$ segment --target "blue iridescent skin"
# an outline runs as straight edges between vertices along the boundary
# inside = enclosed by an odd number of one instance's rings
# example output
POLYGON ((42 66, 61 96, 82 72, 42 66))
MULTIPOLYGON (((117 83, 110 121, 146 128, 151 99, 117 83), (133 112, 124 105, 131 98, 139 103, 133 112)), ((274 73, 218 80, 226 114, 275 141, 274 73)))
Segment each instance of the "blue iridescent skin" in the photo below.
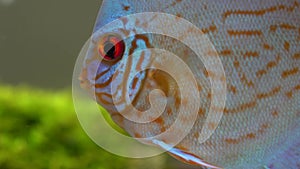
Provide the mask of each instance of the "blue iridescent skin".
MULTIPOLYGON (((213 136, 205 144, 200 144, 195 141, 195 137, 200 130, 210 101, 208 95, 201 104, 203 115, 199 115, 195 126, 189 135, 174 149, 169 153, 187 163, 190 158, 198 157, 214 165, 226 168, 269 168, 273 169, 282 168, 300 168, 300 69, 300 8, 299 1, 268 0, 263 2, 259 1, 237 0, 230 1, 206 0, 202 1, 194 0, 189 1, 173 0, 157 1, 135 0, 104 0, 102 4, 95 24, 94 33, 100 28, 118 18, 131 14, 143 12, 163 12, 182 17, 186 19, 201 29, 203 33, 207 35, 217 51, 225 69, 227 88, 227 99, 222 120, 213 136), (185 156, 188 160, 183 160, 185 156)), ((126 49, 121 59, 127 60, 132 48, 135 51, 152 47, 158 47, 170 50, 180 56, 196 74, 197 80, 202 81, 200 77, 205 77, 203 65, 191 58, 196 57, 189 51, 183 50, 184 46, 172 41, 146 34, 141 37, 134 36, 134 29, 144 29, 139 23, 131 30, 126 30, 132 37, 124 40, 126 49)), ((98 103, 108 110, 112 115, 115 122, 133 136, 148 136, 144 133, 157 134, 157 132, 136 126, 118 116, 114 118, 115 109, 113 105, 108 106, 103 103, 103 99, 97 99, 98 103)), ((129 82, 130 89, 129 93, 133 96, 135 104, 141 108, 148 107, 140 104, 145 102, 143 97, 147 95, 148 90, 144 81, 149 80, 147 72, 142 72, 137 75, 135 86, 129 82)), ((102 76, 95 83, 102 84, 108 81, 112 83, 126 83, 114 81, 110 79, 116 72, 119 62, 101 64, 97 69, 102 76)), ((165 83, 155 81, 154 84, 164 89, 175 90, 168 78, 163 79, 164 75, 156 78, 165 83)), ((168 127, 174 117, 171 115, 163 117, 164 127, 168 127)), ((97 88, 96 92, 106 93, 109 95, 110 87, 97 88)), ((139 64, 139 59, 130 62, 131 69, 139 64)), ((209 95, 209 85, 203 88, 205 94, 209 95)), ((162 147, 168 144, 156 141, 162 147)), ((127 20, 123 25, 135 23, 127 20)), ((145 58, 142 64, 149 64, 145 58)), ((119 32, 120 38, 125 32, 119 32)), ((174 101, 172 109, 177 106, 174 101)), ((133 57, 139 58, 141 56, 133 55, 133 57)), ((157 127, 161 131, 162 125, 157 127)), ((171 92, 170 96, 176 95, 171 92)))

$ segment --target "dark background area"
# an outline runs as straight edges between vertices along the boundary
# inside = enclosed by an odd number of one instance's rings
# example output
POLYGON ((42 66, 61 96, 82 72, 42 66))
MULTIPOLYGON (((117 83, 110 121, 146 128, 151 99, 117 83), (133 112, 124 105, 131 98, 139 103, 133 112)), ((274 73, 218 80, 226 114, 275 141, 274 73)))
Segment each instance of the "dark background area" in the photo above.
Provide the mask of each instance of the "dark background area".
POLYGON ((76 59, 81 48, 90 35, 100 6, 101 6, 101 0, 11 0, 0 0, 0 79, 0 83, 19 84, 27 84, 33 86, 52 89, 63 88, 71 85, 73 67, 76 59))

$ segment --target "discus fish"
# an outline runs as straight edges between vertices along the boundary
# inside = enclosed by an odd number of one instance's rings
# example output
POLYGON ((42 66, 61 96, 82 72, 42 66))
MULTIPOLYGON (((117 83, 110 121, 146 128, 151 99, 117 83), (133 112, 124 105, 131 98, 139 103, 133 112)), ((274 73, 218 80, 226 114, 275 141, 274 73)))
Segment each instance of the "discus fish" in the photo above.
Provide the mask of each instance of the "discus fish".
MULTIPOLYGON (((199 143, 198 139, 204 123, 207 117, 212 99, 211 85, 209 80, 214 75, 208 72, 203 64, 189 47, 175 39, 167 36, 151 34, 136 34, 137 30, 144 30, 151 26, 151 18, 141 18, 137 20, 123 20, 120 31, 109 34, 100 34, 94 43, 99 44, 97 49, 91 50, 92 55, 84 62, 80 79, 82 87, 90 91, 94 89, 97 102, 109 112, 115 122, 129 133, 133 137, 142 138, 154 136, 167 130, 176 120, 181 101, 180 92, 191 92, 187 89, 180 91, 178 85, 172 76, 160 70, 150 69, 138 72, 139 67, 154 64, 147 57, 151 52, 133 53, 143 49, 158 48, 167 50, 179 56, 191 70, 195 76, 200 94, 199 107, 195 124, 187 136, 169 152, 172 156, 185 162, 209 168, 258 168, 300 168, 300 40, 300 2, 292 0, 267 0, 263 1, 233 0, 191 0, 187 1, 179 0, 148 1, 144 0, 104 0, 101 7, 95 26, 94 33, 104 25, 123 16, 144 12, 162 12, 186 19, 199 28, 208 38, 214 47, 220 59, 224 69, 226 86, 226 102, 222 118, 219 124, 211 122, 208 127, 216 130, 206 142, 199 143), (152 122, 146 123, 135 123, 122 116, 116 108, 112 98, 115 93, 111 93, 112 84, 117 85, 124 85, 128 88, 117 88, 117 93, 121 95, 128 94, 134 106, 140 111, 146 111, 151 107, 148 98, 149 93, 154 89, 162 90, 167 99, 166 108, 162 114, 152 122), (100 57, 104 57, 104 61, 98 67, 92 62, 100 57), (137 72, 132 81, 129 81, 129 72, 137 72), (124 35, 132 36, 122 41, 124 35), (122 71, 117 70, 118 65, 122 67, 122 71), (97 70, 96 76, 91 72, 97 70)), ((164 148, 171 144, 165 140, 153 140, 152 143, 164 148)), ((143 117, 147 115, 142 113, 136 117, 143 117)), ((167 29, 172 30, 172 25, 168 25, 167 29)), ((179 70, 181 66, 173 68, 179 70)), ((120 111, 127 111, 125 107, 120 111)), ((164 26, 164 22, 159 24, 164 26)))

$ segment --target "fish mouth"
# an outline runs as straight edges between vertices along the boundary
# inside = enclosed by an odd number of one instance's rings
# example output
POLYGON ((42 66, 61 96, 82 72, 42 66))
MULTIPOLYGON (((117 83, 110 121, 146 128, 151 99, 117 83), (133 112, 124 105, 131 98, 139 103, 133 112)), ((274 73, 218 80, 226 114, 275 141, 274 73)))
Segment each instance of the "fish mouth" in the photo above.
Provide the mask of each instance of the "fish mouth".
POLYGON ((95 80, 93 84, 93 80, 89 79, 88 74, 87 68, 82 68, 82 70, 78 78, 80 87, 82 89, 89 94, 89 96, 93 98, 95 101, 96 99, 95 82, 95 80))
POLYGON ((80 86, 81 88, 86 90, 89 91, 91 90, 91 84, 87 77, 87 69, 85 68, 83 68, 78 78, 78 79, 80 82, 80 86))

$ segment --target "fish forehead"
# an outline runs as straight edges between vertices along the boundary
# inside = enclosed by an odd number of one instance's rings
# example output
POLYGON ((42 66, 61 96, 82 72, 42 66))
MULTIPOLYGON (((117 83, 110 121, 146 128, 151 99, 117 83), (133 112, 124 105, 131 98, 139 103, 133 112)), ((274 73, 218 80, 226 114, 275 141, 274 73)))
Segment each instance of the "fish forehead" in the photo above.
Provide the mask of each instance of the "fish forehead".
MULTIPOLYGON (((128 0, 126 1, 104 1, 95 26, 95 30, 107 23, 122 16, 135 13, 148 11, 155 12, 164 12, 183 17, 199 27, 210 39, 219 54, 225 70, 228 89, 226 106, 222 120, 216 131, 206 143, 198 144, 197 137, 201 131, 203 119, 198 119, 192 131, 179 145, 213 163, 219 163, 225 166, 245 166, 250 168, 261 163, 261 159, 272 159, 271 154, 277 154, 290 146, 294 140, 293 134, 299 132, 299 118, 300 102, 299 87, 300 83, 299 68, 299 22, 300 11, 297 1, 209 1, 140 1, 128 0), (288 144, 278 144, 284 141, 288 144)), ((185 60, 194 72, 198 68, 192 60, 185 60)), ((139 127, 127 125, 136 132, 140 131, 139 127)), ((202 107, 204 112, 207 112, 207 107, 202 107)), ((172 46, 173 50, 177 50, 176 46, 172 46)), ((196 74, 198 81, 201 76, 196 74)), ((169 119, 165 118, 166 124, 169 119)))

